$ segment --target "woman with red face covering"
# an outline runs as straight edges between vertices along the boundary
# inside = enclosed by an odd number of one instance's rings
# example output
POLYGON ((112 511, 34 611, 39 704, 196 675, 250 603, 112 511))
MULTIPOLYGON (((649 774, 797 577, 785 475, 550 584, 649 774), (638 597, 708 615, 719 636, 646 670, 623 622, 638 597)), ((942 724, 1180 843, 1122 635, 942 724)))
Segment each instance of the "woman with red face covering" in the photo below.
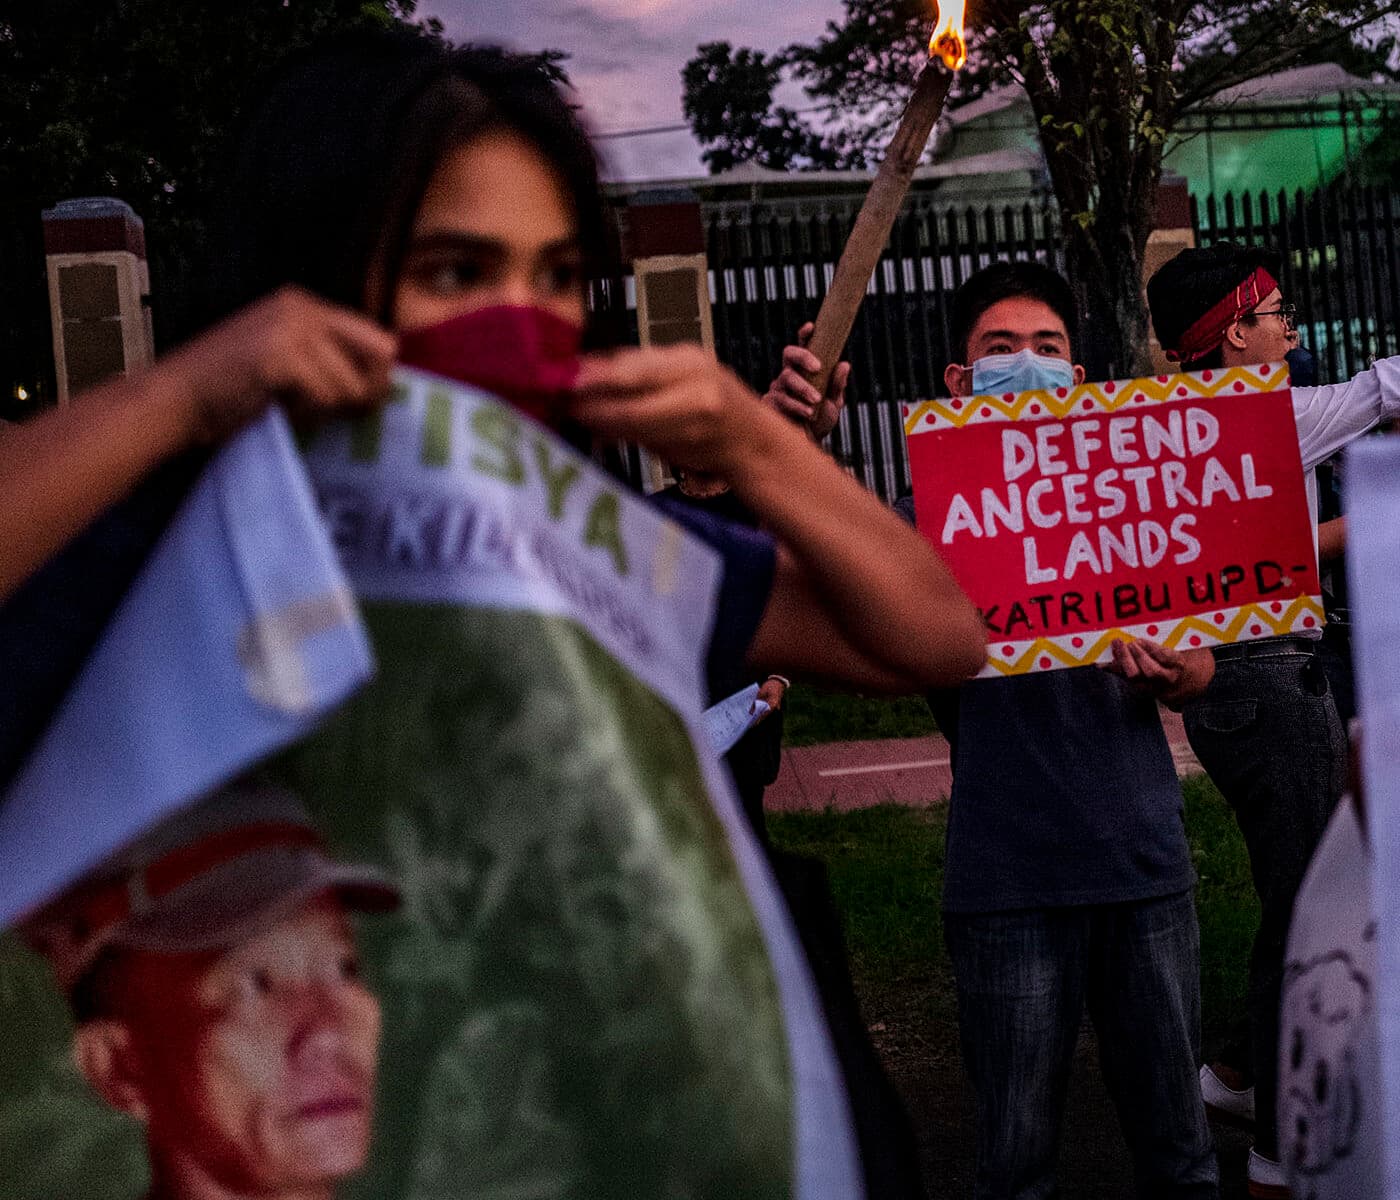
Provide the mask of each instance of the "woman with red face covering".
POLYGON ((253 116, 234 165, 223 236, 213 247, 222 321, 139 375, 107 385, 73 406, 0 440, 0 468, 11 502, 0 516, 0 596, 11 591, 90 520, 160 462, 216 443, 275 401, 310 419, 374 404, 387 393, 391 363, 401 361, 491 391, 568 436, 631 439, 683 468, 719 476, 763 525, 764 535, 701 519, 690 527, 722 554, 725 570, 715 629, 729 632, 733 645, 710 645, 710 662, 746 658, 750 668, 890 690, 921 690, 962 681, 986 660, 981 620, 932 550, 789 423, 698 347, 582 353, 588 320, 585 282, 605 265, 605 222, 592 149, 565 103, 538 72, 493 51, 454 51, 408 37, 360 39, 304 57, 274 77, 253 116))
POLYGON ((308 420, 379 403, 395 358, 463 378, 508 397, 557 426, 640 443, 681 467, 718 474, 776 537, 778 548, 773 587, 748 656, 763 669, 882 690, 909 690, 958 682, 986 661, 981 621, 934 552, 726 370, 696 346, 577 355, 587 319, 586 279, 606 261, 605 221, 592 148, 566 105, 541 76, 488 51, 445 52, 411 36, 342 47, 334 64, 287 71, 243 139, 211 272, 225 318, 145 371, 97 388, 67 408, 0 433, 0 472, 8 501, 0 512, 0 601, 9 596, 52 555, 161 463, 215 445, 275 401, 308 420), (286 123, 319 133, 316 139, 270 136, 286 123))

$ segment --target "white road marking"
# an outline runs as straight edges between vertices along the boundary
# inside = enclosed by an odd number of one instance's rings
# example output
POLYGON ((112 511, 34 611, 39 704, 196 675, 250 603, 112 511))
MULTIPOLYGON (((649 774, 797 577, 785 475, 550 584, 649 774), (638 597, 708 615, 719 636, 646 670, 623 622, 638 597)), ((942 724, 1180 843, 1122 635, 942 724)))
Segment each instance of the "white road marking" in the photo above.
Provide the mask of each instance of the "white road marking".
POLYGON ((950 757, 889 764, 824 769, 817 772, 818 776, 822 778, 837 777, 871 773, 930 768, 950 765, 950 757))

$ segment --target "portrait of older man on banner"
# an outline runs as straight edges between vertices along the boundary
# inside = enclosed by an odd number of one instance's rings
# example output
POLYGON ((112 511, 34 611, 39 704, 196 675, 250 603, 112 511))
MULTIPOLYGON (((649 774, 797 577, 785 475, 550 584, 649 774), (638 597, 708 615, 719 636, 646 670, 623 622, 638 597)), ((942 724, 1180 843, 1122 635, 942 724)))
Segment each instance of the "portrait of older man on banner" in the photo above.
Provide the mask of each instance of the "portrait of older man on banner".
POLYGON ((361 977, 351 912, 389 910, 398 904, 398 890, 376 869, 332 860, 297 799, 268 785, 234 784, 170 818, 111 859, 29 921, 21 935, 46 958, 73 1010, 73 1059, 80 1073, 107 1105, 144 1126, 151 1178, 149 1200, 222 1200, 255 1196, 268 1200, 330 1200, 339 1182, 357 1172, 369 1155, 380 1026, 380 1002, 361 977))

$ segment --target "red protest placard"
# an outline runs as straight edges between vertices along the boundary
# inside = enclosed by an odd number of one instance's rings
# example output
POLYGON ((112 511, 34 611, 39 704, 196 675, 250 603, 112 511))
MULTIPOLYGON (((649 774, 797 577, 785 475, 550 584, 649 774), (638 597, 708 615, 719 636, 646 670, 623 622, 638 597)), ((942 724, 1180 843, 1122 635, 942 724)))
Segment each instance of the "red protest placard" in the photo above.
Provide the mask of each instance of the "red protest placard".
POLYGON ((1142 636, 1184 650, 1320 628, 1323 621, 1318 574, 1286 367, 1274 365, 1083 385, 1077 388, 924 402, 904 409, 918 525, 983 613, 990 631, 988 675, 1020 674, 1106 661, 1113 640, 1142 636))

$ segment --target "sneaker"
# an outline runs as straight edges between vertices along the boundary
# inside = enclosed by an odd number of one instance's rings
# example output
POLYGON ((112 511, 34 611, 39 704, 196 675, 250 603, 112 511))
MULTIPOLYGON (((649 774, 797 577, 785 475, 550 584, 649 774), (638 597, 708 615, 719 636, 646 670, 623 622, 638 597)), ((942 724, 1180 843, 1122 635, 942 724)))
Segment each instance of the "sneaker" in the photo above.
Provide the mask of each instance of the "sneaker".
POLYGON ((1202 1096, 1208 1115, 1224 1123, 1247 1129, 1253 1129, 1255 1119, 1254 1086, 1240 1089, 1230 1087, 1220 1075, 1228 1068, 1218 1068, 1214 1063, 1201 1066, 1199 1077, 1202 1096))
POLYGON ((1247 1176, 1247 1193, 1254 1200, 1290 1200, 1290 1192, 1286 1175, 1282 1164, 1259 1154, 1251 1147, 1248 1159, 1247 1176))

